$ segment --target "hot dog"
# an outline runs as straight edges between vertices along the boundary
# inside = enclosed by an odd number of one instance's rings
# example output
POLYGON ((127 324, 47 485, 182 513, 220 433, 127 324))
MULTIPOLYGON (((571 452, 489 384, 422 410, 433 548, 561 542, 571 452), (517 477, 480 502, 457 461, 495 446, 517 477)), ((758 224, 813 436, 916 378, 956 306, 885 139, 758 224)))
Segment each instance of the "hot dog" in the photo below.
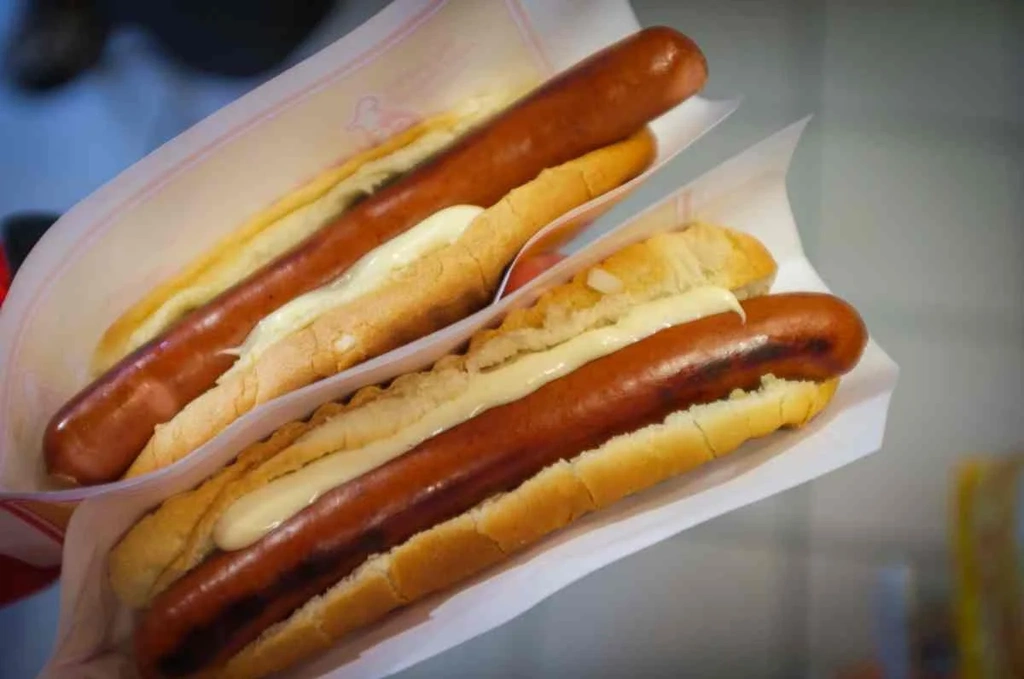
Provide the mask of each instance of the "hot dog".
MULTIPOLYGON (((464 134, 439 152, 354 205, 314 233, 179 318, 111 366, 55 413, 44 435, 43 451, 50 474, 68 483, 95 484, 144 473, 179 460, 259 404, 438 329, 485 304, 514 253, 546 222, 638 175, 650 162, 655 151, 647 123, 700 90, 707 76, 705 60, 694 42, 669 28, 648 28, 586 59, 464 134), (470 208, 456 239, 420 257, 410 257, 380 285, 318 313, 310 312, 307 302, 344 275, 357 270, 386 243, 413 234, 410 230, 447 210, 470 208), (303 304, 284 308, 301 319, 297 326, 275 331, 284 305, 294 300, 303 304), (256 335, 267 321, 272 332, 256 335)), ((137 308, 124 323, 138 321, 137 308)))
POLYGON ((328 404, 305 422, 293 423, 240 455, 232 465, 196 489, 173 498, 134 526, 110 555, 111 581, 120 598, 141 610, 133 645, 142 676, 187 676, 197 672, 223 676, 262 676, 323 650, 345 634, 431 592, 451 586, 579 518, 733 450, 748 439, 807 422, 829 404, 840 378, 858 363, 868 337, 856 310, 832 295, 812 293, 766 294, 776 271, 770 256, 756 240, 719 227, 696 224, 627 248, 472 339, 466 352, 440 360, 431 370, 360 391, 347 404, 328 404))

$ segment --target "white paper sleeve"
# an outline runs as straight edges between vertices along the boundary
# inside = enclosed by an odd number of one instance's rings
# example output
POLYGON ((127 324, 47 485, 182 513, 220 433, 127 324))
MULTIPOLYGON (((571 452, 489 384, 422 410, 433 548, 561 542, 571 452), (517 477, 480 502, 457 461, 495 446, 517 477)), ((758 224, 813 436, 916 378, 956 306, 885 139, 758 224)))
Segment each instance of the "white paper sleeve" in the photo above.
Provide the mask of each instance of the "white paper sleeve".
MULTIPOLYGON (((608 564, 705 521, 807 481, 879 449, 898 372, 893 362, 872 339, 859 365, 844 378, 830 406, 806 427, 747 443, 735 453, 587 517, 467 583, 400 610, 382 622, 346 638, 326 654, 285 674, 293 679, 326 676, 350 679, 388 676, 507 622, 567 585, 608 564)), ((776 134, 720 166, 601 237, 500 302, 434 336, 405 347, 385 361, 373 361, 347 376, 315 387, 320 401, 347 394, 361 386, 426 366, 461 343, 474 330, 488 325, 514 307, 529 304, 548 288, 624 246, 699 217, 756 235, 772 252, 780 266, 774 291, 828 289, 803 254, 785 187, 787 169, 806 120, 776 134)), ((201 465, 177 468, 163 477, 83 503, 72 520, 66 543, 59 639, 46 676, 131 676, 131 665, 121 647, 128 633, 128 613, 118 605, 106 579, 106 554, 122 533, 149 508, 172 493, 192 487, 230 455, 212 455, 201 465)), ((293 416, 306 414, 305 396, 294 396, 293 416)), ((238 430, 228 437, 238 446, 247 438, 238 430)))

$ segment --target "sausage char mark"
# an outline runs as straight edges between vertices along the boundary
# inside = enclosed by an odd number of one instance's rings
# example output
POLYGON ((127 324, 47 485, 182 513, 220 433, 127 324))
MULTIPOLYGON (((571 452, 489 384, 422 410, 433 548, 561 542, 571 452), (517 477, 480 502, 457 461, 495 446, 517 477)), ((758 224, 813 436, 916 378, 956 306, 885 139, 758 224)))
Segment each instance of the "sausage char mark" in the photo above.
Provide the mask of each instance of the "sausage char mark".
POLYGON ((265 630, 352 572, 372 554, 386 552, 416 534, 464 512, 497 493, 513 490, 549 465, 597 447, 609 439, 664 420, 670 413, 727 397, 735 389, 755 389, 767 373, 782 379, 823 381, 846 373, 859 361, 868 334, 856 310, 833 296, 813 292, 765 296, 744 302, 745 322, 735 313, 718 314, 661 331, 553 381, 520 400, 494 407, 424 442, 389 463, 332 490, 249 548, 214 554, 155 598, 136 631, 136 651, 144 671, 176 676, 226 661, 265 630))
POLYGON ((700 90, 707 77, 706 61, 697 46, 687 37, 669 28, 647 28, 597 53, 554 78, 401 179, 366 198, 299 245, 196 310, 122 360, 76 395, 53 416, 44 434, 43 451, 49 474, 71 482, 88 485, 114 481, 125 473, 152 436, 156 426, 166 422, 210 388, 235 360, 224 352, 240 345, 262 318, 299 295, 322 286, 339 277, 362 256, 440 210, 460 203, 490 207, 513 189, 534 179, 543 171, 631 137, 648 123, 700 90))

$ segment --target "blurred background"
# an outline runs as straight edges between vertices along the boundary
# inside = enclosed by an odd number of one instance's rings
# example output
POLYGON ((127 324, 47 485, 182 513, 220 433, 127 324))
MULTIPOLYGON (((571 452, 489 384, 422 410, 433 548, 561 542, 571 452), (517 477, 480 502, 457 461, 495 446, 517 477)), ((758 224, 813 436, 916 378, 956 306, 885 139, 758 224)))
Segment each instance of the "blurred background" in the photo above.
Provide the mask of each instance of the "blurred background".
MULTIPOLYGON (((808 256, 834 291, 859 307, 878 341, 902 367, 882 451, 823 478, 717 519, 594 573, 490 633, 408 670, 401 677, 639 676, 844 677, 950 675, 949 607, 954 586, 951 497, 956 466, 971 455, 1001 459, 1024 451, 1024 46, 1024 2, 1003 1, 631 0, 642 25, 669 24, 694 37, 709 59, 708 97, 744 95, 743 106, 616 210, 627 215, 798 118, 814 113, 789 177, 791 198, 808 256), (910 673, 912 663, 933 673, 910 673)), ((353 29, 388 3, 382 1, 93 3, 86 0, 0 3, 5 70, 0 89, 0 214, 14 255, 31 245, 31 234, 153 149, 235 98, 353 29)), ((55 585, 0 609, 0 678, 34 676, 52 646, 59 611, 55 585)))

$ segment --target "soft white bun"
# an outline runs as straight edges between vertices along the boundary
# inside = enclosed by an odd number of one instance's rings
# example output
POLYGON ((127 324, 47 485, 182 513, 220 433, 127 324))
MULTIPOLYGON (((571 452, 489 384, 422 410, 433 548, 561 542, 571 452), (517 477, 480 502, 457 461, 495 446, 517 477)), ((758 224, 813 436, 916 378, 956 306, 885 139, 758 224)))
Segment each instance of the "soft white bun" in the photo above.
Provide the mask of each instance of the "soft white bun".
POLYGON ((783 427, 799 427, 811 419, 830 402, 839 380, 820 383, 776 380, 768 376, 757 392, 736 392, 731 398, 672 414, 661 423, 613 439, 598 448, 550 466, 509 493, 489 499, 471 511, 421 533, 386 554, 376 556, 324 594, 313 599, 286 620, 270 629, 209 676, 248 678, 261 677, 286 668, 330 648, 349 632, 382 618, 391 611, 468 579, 585 515, 729 453, 749 439, 767 435, 783 427))
POLYGON ((253 215, 173 276, 148 292, 110 325, 94 349, 90 372, 97 377, 130 352, 151 339, 187 312, 211 300, 218 294, 255 271, 346 210, 355 199, 374 190, 393 173, 451 143, 467 130, 505 106, 512 97, 511 92, 470 99, 456 109, 428 118, 372 147, 356 154, 339 165, 328 169, 253 215))
POLYGON ((313 323, 274 342, 254 361, 224 377, 222 381, 185 406, 174 418, 158 427, 125 476, 138 476, 169 465, 201 446, 241 416, 261 404, 398 347, 456 321, 485 305, 493 294, 504 269, 526 242, 545 224, 638 175, 650 164, 656 150, 652 134, 645 129, 628 139, 542 172, 533 180, 517 188, 479 215, 457 240, 399 270, 379 288, 323 313, 313 323))
POLYGON ((291 422, 268 439, 242 452, 235 461, 194 490, 173 497, 131 529, 110 554, 110 571, 114 589, 127 604, 140 606, 207 556, 215 547, 212 536, 217 520, 235 499, 330 452, 354 449, 390 436, 466 389, 475 374, 515 360, 521 354, 545 350, 590 329, 614 321, 638 304, 709 284, 731 289, 741 298, 766 292, 774 279, 776 264, 759 240, 718 226, 698 223, 676 232, 658 235, 623 249, 600 264, 601 269, 621 281, 621 290, 614 294, 601 294, 588 286, 588 272, 581 272, 572 280, 547 292, 533 306, 510 313, 498 328, 477 333, 465 354, 443 358, 431 370, 402 376, 385 389, 373 386, 360 390, 344 405, 331 402, 318 410, 307 422, 291 422), (332 419, 333 439, 316 446, 291 444, 332 419))
MULTIPOLYGON (((613 291, 593 289, 591 270, 548 292, 533 306, 510 313, 499 327, 477 333, 464 353, 441 359, 429 370, 400 377, 385 388, 365 387, 344 404, 326 403, 306 421, 289 423, 268 439, 243 451, 233 463, 195 489, 171 498, 133 527, 109 555, 110 578, 116 593, 130 606, 141 607, 216 549, 211 536, 217 520, 234 500, 333 451, 355 449, 391 435, 465 389, 475 374, 512 362, 522 355, 551 348, 585 331, 614 321, 639 304, 708 284, 729 288, 741 299, 768 292, 777 268, 773 259, 757 239, 714 225, 697 223, 625 248, 598 265, 616 284, 613 291), (332 439, 317 446, 294 445, 329 422, 332 439)), ((330 648, 345 635, 431 593, 457 584, 590 513, 732 452, 747 441, 786 427, 802 426, 829 404, 839 380, 822 383, 783 381, 766 374, 759 389, 670 414, 661 422, 610 440, 598 447, 548 467, 512 491, 490 498, 468 512, 425 531, 386 553, 374 556, 346 578, 273 627, 209 676, 260 677, 281 670, 330 648)))

